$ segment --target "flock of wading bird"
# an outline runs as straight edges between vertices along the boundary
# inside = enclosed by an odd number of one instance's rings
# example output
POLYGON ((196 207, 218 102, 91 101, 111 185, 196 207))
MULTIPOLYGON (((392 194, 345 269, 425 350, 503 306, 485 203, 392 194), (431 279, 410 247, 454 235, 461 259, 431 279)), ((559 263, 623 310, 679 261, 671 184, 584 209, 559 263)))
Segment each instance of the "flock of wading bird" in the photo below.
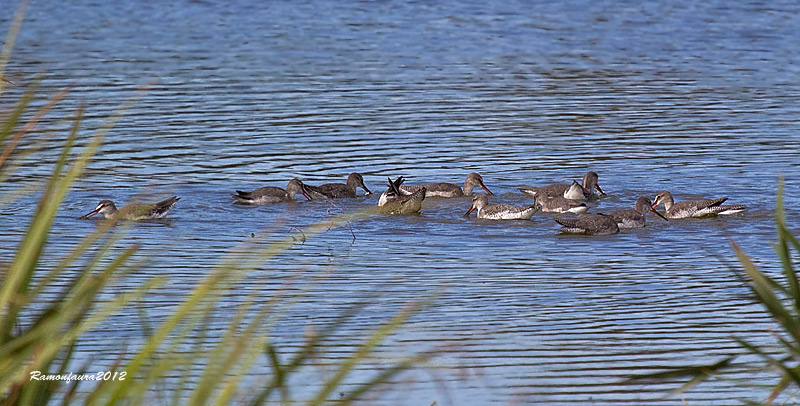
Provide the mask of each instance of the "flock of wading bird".
MULTIPOLYGON (((424 199, 428 197, 447 198, 472 196, 472 204, 464 217, 476 210, 479 219, 498 220, 529 220, 536 211, 579 214, 574 218, 554 218, 556 222, 562 226, 561 231, 567 233, 598 235, 617 234, 621 228, 636 228, 645 226, 645 215, 650 211, 665 220, 672 219, 733 214, 745 211, 745 205, 723 205, 727 197, 676 202, 669 191, 658 192, 652 202, 648 197, 640 197, 633 208, 614 210, 606 214, 587 214, 589 207, 585 202, 593 200, 605 193, 598 183, 598 174, 590 171, 583 178, 581 183, 574 181, 570 184, 555 184, 537 187, 519 187, 521 193, 534 198, 534 203, 526 207, 503 204, 489 204, 488 195, 494 195, 484 184, 482 177, 477 173, 470 173, 466 178, 463 188, 456 184, 443 182, 409 186, 405 184, 402 176, 393 181, 389 177, 387 190, 381 194, 378 204, 380 213, 402 215, 419 213, 424 199), (472 193, 476 187, 482 188, 486 193, 472 193), (663 204, 665 210, 663 215, 655 209, 663 204)), ((296 195, 301 193, 307 200, 353 198, 357 196, 357 188, 362 188, 367 195, 371 194, 360 174, 351 172, 346 183, 331 183, 318 186, 307 185, 295 178, 290 181, 285 189, 270 186, 248 191, 237 191, 232 196, 237 204, 265 204, 294 201, 296 195)), ((111 200, 101 200, 94 210, 79 219, 84 219, 100 213, 107 219, 122 220, 143 220, 164 218, 180 199, 175 196, 153 204, 130 204, 118 209, 111 200)))

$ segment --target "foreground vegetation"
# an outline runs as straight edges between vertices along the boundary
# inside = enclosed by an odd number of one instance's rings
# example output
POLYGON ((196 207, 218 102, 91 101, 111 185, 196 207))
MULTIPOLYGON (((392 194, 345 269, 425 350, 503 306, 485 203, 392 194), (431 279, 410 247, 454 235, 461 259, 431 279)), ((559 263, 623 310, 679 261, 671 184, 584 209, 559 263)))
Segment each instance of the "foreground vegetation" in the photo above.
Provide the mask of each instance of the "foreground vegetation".
MULTIPOLYGON (((225 331, 206 332, 202 323, 217 311, 221 298, 252 272, 290 246, 361 215, 336 217, 332 223, 320 224, 277 243, 250 242, 231 250, 229 258, 223 258, 162 322, 145 329, 145 341, 131 344, 112 366, 90 380, 47 380, 42 378, 93 373, 90 361, 78 365, 75 361, 82 340, 96 327, 112 322, 114 315, 136 303, 146 303, 148 292, 166 283, 165 277, 155 278, 130 291, 109 290, 136 269, 137 245, 124 243, 125 226, 103 221, 96 230, 58 258, 45 257, 48 238, 58 212, 71 187, 79 179, 113 125, 129 106, 124 105, 86 140, 82 128, 83 108, 71 113, 70 127, 48 179, 42 184, 18 184, 13 178, 23 161, 40 153, 41 122, 70 92, 60 91, 41 107, 34 108, 41 79, 28 86, 9 111, 0 111, 0 208, 25 197, 36 196, 38 203, 12 261, 0 265, 0 405, 82 404, 87 405, 132 404, 239 404, 258 405, 278 401, 282 404, 296 403, 291 379, 325 350, 325 344, 367 304, 355 305, 325 327, 308 335, 292 354, 281 350, 271 343, 268 316, 292 304, 293 296, 275 297, 267 303, 257 303, 251 298, 237 309, 225 331), (254 370, 269 372, 264 381, 244 380, 254 370)), ((434 354, 422 351, 406 358, 382 363, 387 366, 356 385, 341 386, 359 364, 371 361, 375 349, 427 303, 423 301, 409 303, 383 324, 374 328, 348 357, 337 356, 338 365, 326 365, 332 372, 316 385, 303 389, 302 404, 316 405, 333 400, 344 405, 360 399, 401 372, 424 362, 434 354)), ((5 44, 0 69, 0 79, 22 19, 19 11, 5 44)))
MULTIPOLYGON (((748 354, 754 354, 764 361, 765 365, 748 365, 747 368, 757 373, 766 369, 775 371, 779 377, 770 394, 763 402, 747 401, 748 405, 771 404, 782 394, 786 394, 791 388, 795 391, 800 390, 800 282, 793 258, 797 258, 800 253, 800 242, 790 231, 787 226, 783 201, 783 183, 781 179, 778 191, 775 215, 777 233, 777 241, 774 247, 781 265, 782 272, 779 279, 772 277, 757 267, 747 254, 732 240, 731 245, 740 266, 734 269, 735 274, 746 282, 758 302, 762 304, 766 312, 776 323, 781 330, 774 332, 775 344, 779 349, 777 353, 772 345, 768 349, 750 342, 745 338, 733 337, 748 354)), ((633 381, 674 379, 685 377, 691 378, 672 393, 681 394, 707 379, 714 377, 724 378, 726 371, 737 366, 734 362, 737 357, 732 356, 709 365, 695 366, 688 366, 667 371, 634 377, 633 381)))
MULTIPOLYGON (((331 228, 328 223, 305 229, 303 233, 270 245, 254 240, 234 249, 215 268, 206 270, 206 276, 161 323, 145 327, 145 340, 136 343, 106 371, 99 382, 31 380, 32 373, 41 376, 88 372, 92 365, 85 361, 76 362, 82 340, 95 328, 113 320, 114 315, 146 302, 148 293, 168 282, 165 278, 154 278, 138 288, 111 295, 108 291, 136 269, 137 246, 125 242, 125 226, 102 222, 96 230, 59 257, 44 257, 55 217, 71 187, 82 175, 113 124, 124 116, 125 104, 90 136, 84 136, 82 108, 71 113, 70 130, 64 134, 60 156, 53 162, 50 176, 44 183, 18 184, 13 179, 22 162, 40 153, 40 122, 69 95, 68 89, 57 93, 37 108, 40 80, 35 80, 8 111, 0 111, 0 208, 34 193, 38 201, 27 230, 12 259, 0 267, 0 405, 88 404, 228 404, 303 403, 315 405, 328 402, 347 403, 362 399, 401 372, 427 361, 434 353, 424 351, 396 361, 355 386, 342 386, 359 364, 369 361, 375 349, 427 303, 414 301, 362 339, 356 350, 332 367, 326 379, 298 399, 292 378, 313 362, 326 345, 367 303, 351 307, 332 323, 308 335, 295 352, 282 351, 270 339, 270 314, 283 312, 294 298, 289 296, 274 297, 268 304, 247 300, 233 314, 226 330, 199 337, 204 322, 217 311, 221 299, 249 274, 292 245, 331 228), (247 380, 253 370, 268 371, 263 381, 247 380), (161 383, 171 376, 167 388, 161 383)), ((774 337, 783 354, 766 350, 742 338, 735 338, 745 350, 758 356, 778 374, 772 393, 764 402, 769 403, 788 391, 800 389, 800 283, 793 260, 800 252, 800 243, 787 227, 780 193, 776 213, 777 235, 776 250, 784 272, 777 278, 764 274, 734 242, 732 248, 753 293, 781 329, 774 337)), ((726 358, 712 365, 696 366, 650 375, 646 378, 691 377, 678 391, 687 390, 708 377, 722 374, 733 365, 734 358, 726 358)), ((17 18, 0 59, 0 78, 22 18, 17 18)), ((344 224, 353 217, 334 218, 334 224, 344 224)), ((8 81, 0 79, 0 96, 8 81)))

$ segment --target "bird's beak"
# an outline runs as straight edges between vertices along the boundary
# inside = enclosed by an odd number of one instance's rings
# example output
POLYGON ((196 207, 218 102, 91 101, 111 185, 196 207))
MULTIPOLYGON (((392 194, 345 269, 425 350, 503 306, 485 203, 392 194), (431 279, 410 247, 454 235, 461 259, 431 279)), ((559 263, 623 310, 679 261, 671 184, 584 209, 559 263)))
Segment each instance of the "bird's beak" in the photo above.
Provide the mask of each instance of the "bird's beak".
POLYGON ((87 219, 99 213, 99 208, 96 209, 76 219, 82 220, 83 219, 87 219))
POLYGON ((603 195, 607 195, 606 194, 602 189, 598 183, 596 183, 595 186, 598 191, 603 195))
POLYGON ((655 209, 656 206, 654 204, 652 208, 651 206, 651 211, 663 219, 663 220, 668 221, 668 219, 660 213, 657 211, 655 209))
POLYGON ((473 206, 462 216, 465 217, 469 217, 470 213, 475 209, 475 206, 473 206))

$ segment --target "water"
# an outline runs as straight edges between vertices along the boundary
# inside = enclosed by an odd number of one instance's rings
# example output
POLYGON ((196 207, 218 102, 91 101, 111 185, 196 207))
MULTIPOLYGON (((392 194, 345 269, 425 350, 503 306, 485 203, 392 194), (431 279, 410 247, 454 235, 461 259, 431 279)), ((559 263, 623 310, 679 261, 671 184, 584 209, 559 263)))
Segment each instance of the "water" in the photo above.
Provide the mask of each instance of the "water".
MULTIPOLYGON (((44 94, 74 85, 65 103, 49 117, 48 128, 66 129, 62 118, 81 102, 87 104, 86 136, 143 84, 151 86, 113 129, 85 177, 70 194, 56 222, 48 251, 55 256, 96 227, 94 222, 74 220, 106 197, 121 203, 140 195, 182 196, 169 222, 134 226, 125 242, 141 242, 140 258, 152 258, 125 282, 133 287, 154 276, 168 274, 171 282, 148 297, 145 308, 154 321, 163 316, 225 253, 256 235, 275 240, 341 213, 374 206, 387 178, 404 175, 410 184, 437 181, 461 183, 468 172, 479 171, 498 202, 531 204, 516 187, 571 181, 594 169, 608 195, 593 211, 632 207, 637 197, 668 189, 679 199, 726 196, 751 208, 746 214, 729 218, 664 222, 651 217, 647 228, 599 238, 560 236, 550 214, 536 214, 531 222, 489 222, 460 217, 469 207, 469 199, 429 200, 419 217, 372 217, 312 238, 258 269, 222 306, 231 312, 248 292, 266 300, 290 287, 309 290, 273 327, 274 340, 288 351, 299 347, 305 328, 324 325, 354 302, 367 299, 373 303, 340 333, 327 361, 346 356, 359 337, 412 300, 437 292, 439 298, 378 352, 387 357, 442 345, 448 349, 433 368, 408 374, 374 402, 386 404, 660 404, 684 404, 678 399, 662 399, 676 384, 625 384, 624 377, 669 366, 719 361, 725 354, 740 353, 733 335, 769 345, 773 326, 730 270, 732 238, 771 274, 780 271, 769 244, 775 239, 772 215, 779 174, 786 175, 786 204, 791 228, 798 213, 800 130, 798 97, 800 11, 794 2, 750 3, 707 2, 695 5, 574 1, 561 3, 493 2, 252 2, 53 2, 42 0, 31 3, 6 78, 23 84, 45 71, 44 94), (229 192, 271 185, 284 187, 292 176, 311 184, 341 181, 353 170, 362 173, 375 195, 329 204, 317 201, 246 208, 232 204, 229 192)), ((88 337, 82 354, 113 361, 119 351, 114 342, 137 341, 142 330, 134 310, 128 310, 88 337)), ((716 380, 699 386, 684 396, 688 404, 732 404, 741 399, 763 400, 769 391, 716 380)), ((9 261, 33 211, 34 197, 1 209, 0 258, 9 261)), ((42 179, 50 170, 46 157, 58 154, 58 136, 38 156, 30 158, 3 191, 42 179)), ((774 385, 775 377, 732 373, 750 384, 774 385)), ((365 380, 373 366, 367 365, 351 381, 365 380)), ((218 333, 226 320, 215 320, 207 328, 218 333)), ((0 18, 0 30, 8 30, 10 12, 0 18)), ((9 99, 24 90, 19 86, 4 90, 9 99)))

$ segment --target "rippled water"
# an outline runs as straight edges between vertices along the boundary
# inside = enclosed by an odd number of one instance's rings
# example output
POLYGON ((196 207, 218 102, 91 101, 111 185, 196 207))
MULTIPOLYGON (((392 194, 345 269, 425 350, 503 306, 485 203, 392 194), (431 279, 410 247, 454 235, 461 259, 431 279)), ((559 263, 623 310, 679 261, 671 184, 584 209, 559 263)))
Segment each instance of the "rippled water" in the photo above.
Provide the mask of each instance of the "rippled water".
MULTIPOLYGON (((444 181, 461 183, 468 172, 479 171, 499 202, 531 204, 516 187, 571 181, 594 169, 608 195, 593 211, 631 207, 637 197, 668 188, 680 199, 724 196, 750 207, 748 213, 728 218, 663 222, 652 217, 647 228, 599 238, 563 236, 549 214, 536 214, 531 222, 490 222, 463 218, 469 199, 427 200, 420 217, 372 217, 307 240, 257 271, 225 304, 231 308, 248 292, 267 299, 291 286, 309 291, 274 327, 275 341, 291 351, 308 326, 325 324, 354 302, 370 297, 373 304, 341 333, 330 357, 343 356, 357 338, 411 300, 439 291, 440 297, 380 352, 388 356, 443 344, 449 349, 434 369, 407 375, 381 398, 384 404, 664 404, 684 404, 677 399, 662 399, 676 384, 624 385, 625 376, 688 363, 712 362, 739 351, 732 335, 770 344, 769 322, 728 268, 732 259, 728 239, 734 239, 768 271, 779 271, 769 244, 774 238, 772 215, 778 177, 784 173, 790 227, 798 213, 800 55, 800 7, 793 2, 708 2, 692 5, 598 1, 518 2, 259 2, 58 2, 33 0, 6 76, 15 83, 26 84, 37 73, 46 72, 45 93, 74 85, 60 117, 83 101, 87 107, 87 127, 94 128, 142 85, 151 85, 115 128, 59 215, 49 249, 54 256, 95 228, 95 222, 74 220, 106 197, 121 203, 141 194, 182 196, 169 222, 134 226, 125 241, 142 243, 141 256, 151 258, 128 282, 133 286, 156 275, 171 274, 170 282, 147 299, 148 313, 157 320, 231 248, 271 231, 273 240, 337 214, 374 206, 388 176, 406 175, 409 183, 444 181), (256 207, 234 206, 228 193, 267 185, 284 186, 294 176, 310 184, 341 181, 352 171, 361 172, 374 195, 330 204, 316 201, 256 207)), ((89 337, 83 353, 113 360, 117 353, 110 340, 135 341, 142 333, 133 309, 89 337)), ((689 405, 731 404, 742 398, 761 400, 769 392, 719 381, 703 384, 684 396, 689 405)), ((1 210, 0 259, 9 260, 33 210, 33 197, 1 210)), ((33 157, 2 191, 43 178, 51 169, 42 156, 33 157)), ((774 378, 740 373, 738 377, 755 384, 774 384, 774 378)), ((6 87, 3 109, 23 87, 6 87)), ((53 139, 43 155, 55 156, 59 144, 53 139)), ((67 124, 52 118, 49 128, 66 128, 67 124)), ((10 15, 3 15, 0 29, 7 30, 10 15)), ((209 330, 222 328, 224 320, 210 323, 209 330)), ((352 382, 367 378, 369 365, 352 382)))

